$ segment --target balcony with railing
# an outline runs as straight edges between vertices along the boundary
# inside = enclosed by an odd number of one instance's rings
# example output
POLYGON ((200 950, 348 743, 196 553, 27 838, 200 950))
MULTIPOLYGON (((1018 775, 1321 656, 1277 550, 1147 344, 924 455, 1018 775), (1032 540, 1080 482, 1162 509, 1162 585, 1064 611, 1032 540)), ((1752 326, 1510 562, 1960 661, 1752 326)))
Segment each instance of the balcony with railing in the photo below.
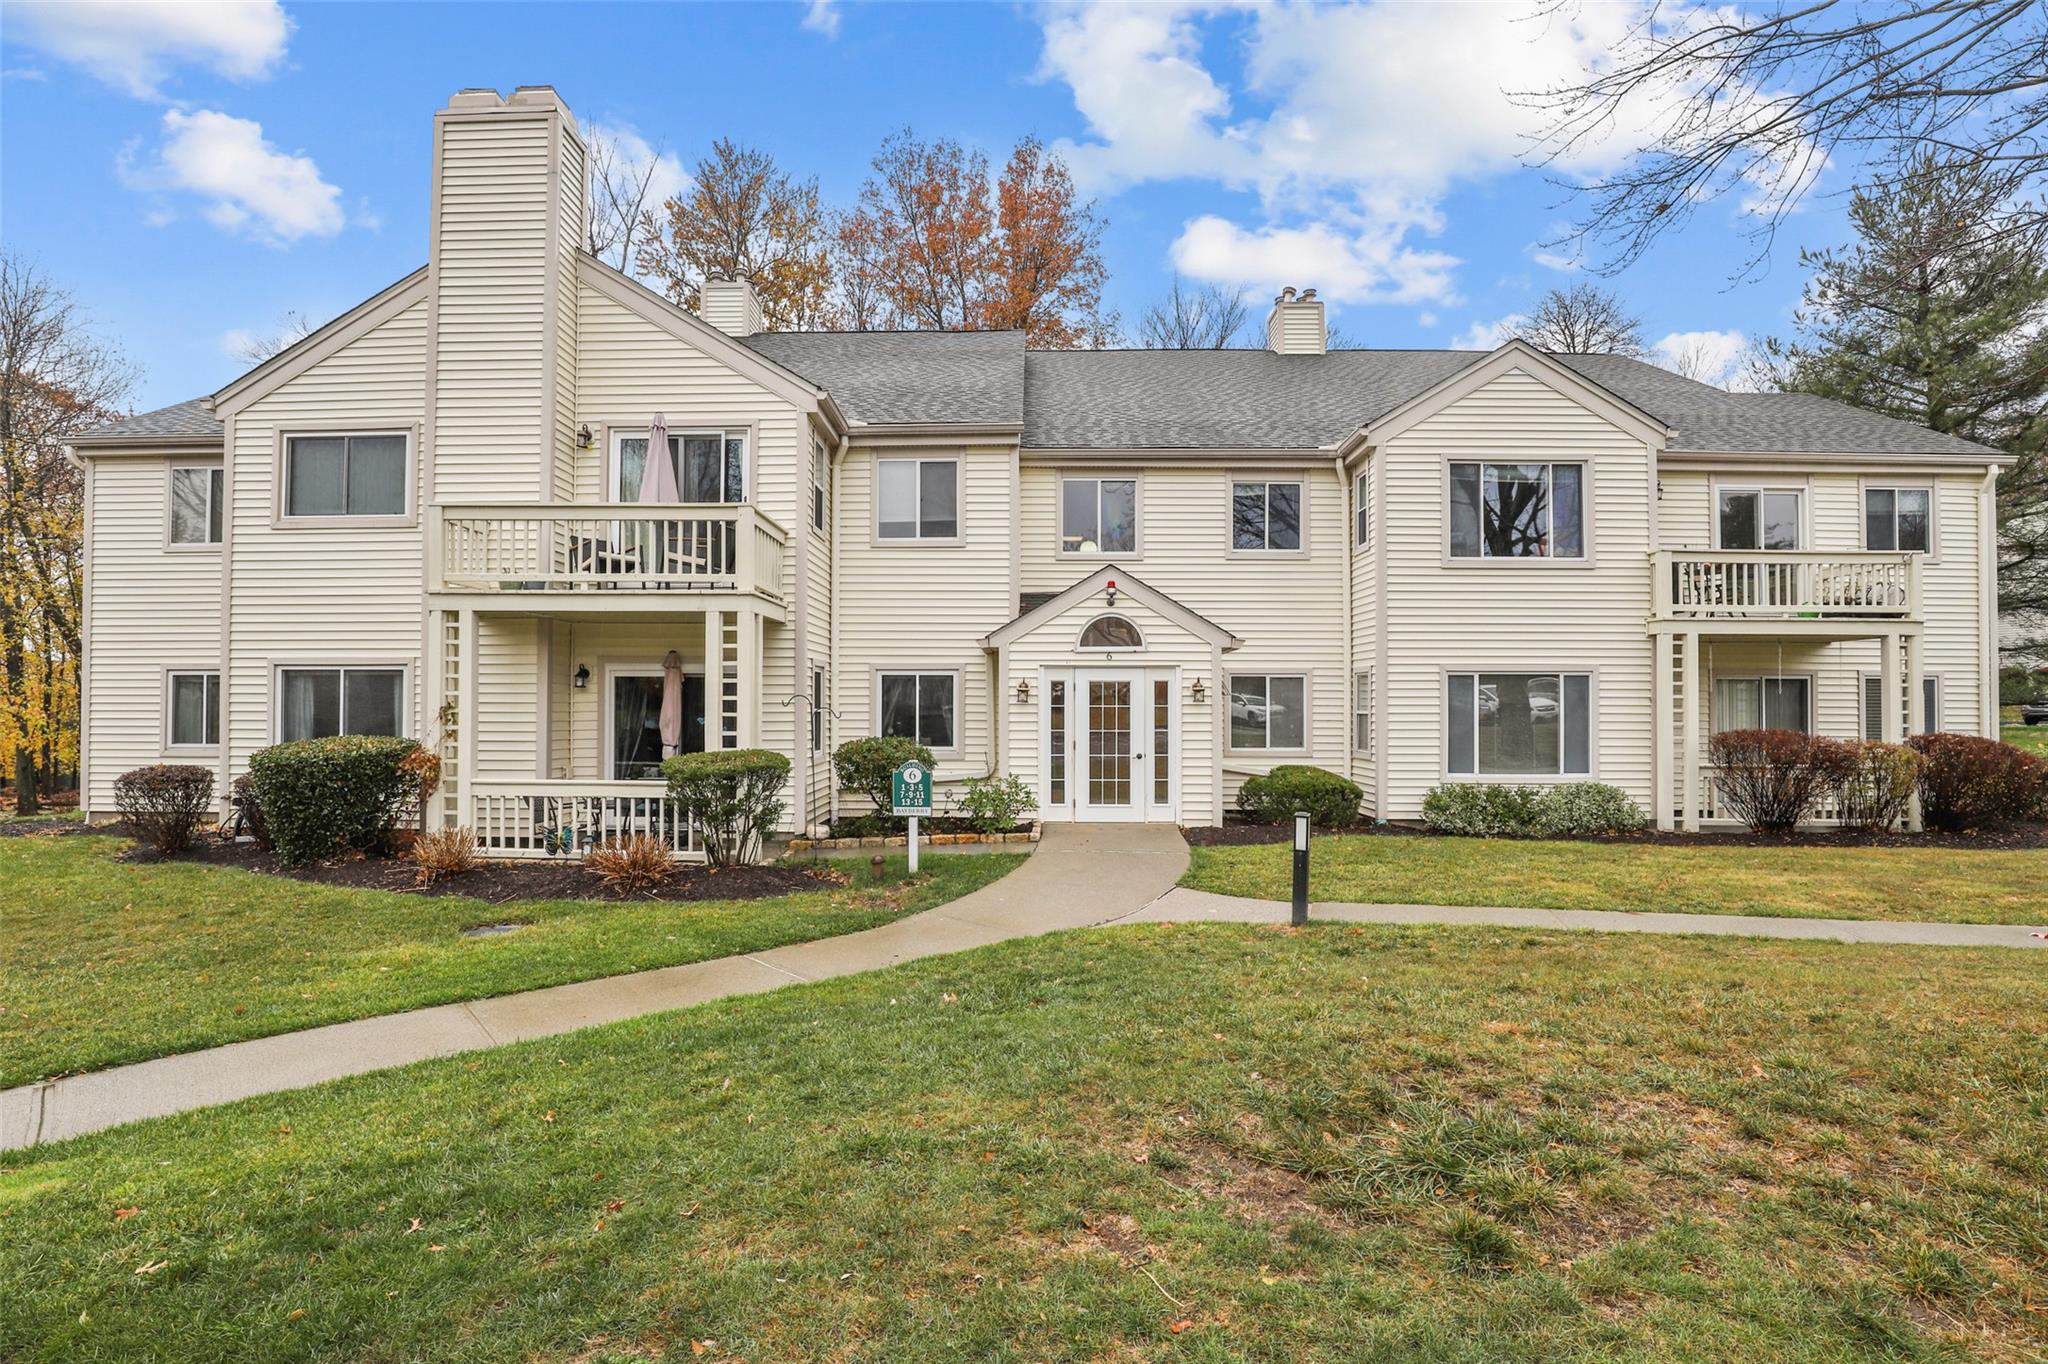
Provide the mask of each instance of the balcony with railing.
POLYGON ((1921 555, 1885 552, 1707 551, 1678 550, 1653 552, 1653 619, 1660 621, 1744 621, 1821 622, 1824 629, 1847 622, 1918 622, 1921 618, 1921 555))
POLYGON ((430 590, 448 593, 560 595, 607 593, 641 594, 748 593, 781 603, 786 531, 771 518, 747 504, 594 504, 592 503, 441 504, 433 508, 429 524, 430 590))

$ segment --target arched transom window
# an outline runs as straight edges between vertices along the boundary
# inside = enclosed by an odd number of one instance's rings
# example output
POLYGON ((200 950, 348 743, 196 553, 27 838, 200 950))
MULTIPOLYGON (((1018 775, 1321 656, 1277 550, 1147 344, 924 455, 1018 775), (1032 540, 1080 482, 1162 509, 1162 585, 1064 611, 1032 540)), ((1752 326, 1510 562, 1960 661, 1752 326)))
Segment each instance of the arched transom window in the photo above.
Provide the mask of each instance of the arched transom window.
POLYGON ((1120 615, 1103 615, 1092 620, 1082 631, 1078 645, 1081 650, 1134 650, 1143 648, 1142 636, 1136 626, 1120 615))

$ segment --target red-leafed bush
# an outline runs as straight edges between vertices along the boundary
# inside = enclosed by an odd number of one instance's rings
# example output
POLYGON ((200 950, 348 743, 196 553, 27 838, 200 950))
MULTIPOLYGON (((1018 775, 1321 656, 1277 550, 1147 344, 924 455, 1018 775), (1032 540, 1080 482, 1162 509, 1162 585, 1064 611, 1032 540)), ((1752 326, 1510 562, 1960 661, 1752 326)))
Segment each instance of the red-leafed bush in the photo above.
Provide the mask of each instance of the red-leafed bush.
POLYGON ((211 805, 214 777, 212 770, 201 766, 159 764, 129 771, 116 778, 113 788, 116 808, 137 839, 162 857, 184 851, 211 805))
POLYGON ((1940 733, 1913 737, 1908 743, 1924 759, 1918 779, 1923 819, 1930 827, 1953 831, 1996 822, 2040 818, 2048 814, 2048 761, 2006 743, 1970 735, 1940 733))
POLYGON ((1855 764, 1841 788, 1838 800, 1839 819, 1847 827, 1876 831, 1892 828, 1904 814, 1914 792, 1923 759, 1907 746, 1877 742, 1862 742, 1849 745, 1855 764))
POLYGON ((1785 729, 1731 730, 1711 737, 1708 754, 1716 768, 1715 779, 1723 805, 1755 833, 1792 830, 1820 804, 1838 792, 1856 768, 1856 756, 1850 746, 1834 740, 1785 729))

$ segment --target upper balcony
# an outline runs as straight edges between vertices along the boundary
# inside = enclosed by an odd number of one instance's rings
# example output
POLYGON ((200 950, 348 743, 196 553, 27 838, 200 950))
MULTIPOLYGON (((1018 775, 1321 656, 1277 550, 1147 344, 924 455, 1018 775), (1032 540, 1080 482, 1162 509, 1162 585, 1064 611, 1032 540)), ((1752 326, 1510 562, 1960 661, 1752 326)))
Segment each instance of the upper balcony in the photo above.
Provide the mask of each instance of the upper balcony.
POLYGON ((777 522, 748 504, 528 503, 435 505, 429 520, 429 591, 532 599, 608 609, 722 593, 748 593, 779 609, 784 604, 783 565, 788 534, 777 522))
POLYGON ((1793 633, 1850 634, 1922 621, 1921 555, 1895 552, 1717 551, 1678 550, 1653 552, 1653 622, 1712 622, 1716 628, 1785 630, 1793 633))

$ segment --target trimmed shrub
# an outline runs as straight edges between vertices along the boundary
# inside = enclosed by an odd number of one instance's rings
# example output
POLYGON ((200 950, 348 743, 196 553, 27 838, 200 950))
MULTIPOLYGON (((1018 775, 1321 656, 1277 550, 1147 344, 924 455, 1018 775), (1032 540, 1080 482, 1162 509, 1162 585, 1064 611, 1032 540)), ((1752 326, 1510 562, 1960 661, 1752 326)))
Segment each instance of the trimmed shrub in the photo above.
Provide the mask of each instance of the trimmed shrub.
POLYGON ((1644 814, 1627 793, 1611 785, 1588 782, 1559 784, 1540 794, 1531 832, 1543 836, 1562 836, 1631 833, 1641 829, 1645 822, 1644 814))
POLYGON ((406 855, 417 865, 416 884, 421 888, 427 887, 437 879, 474 871, 484 864, 478 849, 474 832, 469 827, 457 827, 452 829, 418 834, 406 855))
POLYGON ((1877 742, 1862 742, 1849 745, 1855 762, 1838 794, 1838 814, 1844 826, 1870 831, 1881 831, 1893 827, 1904 816, 1924 761, 1911 747, 1877 742))
POLYGON ((397 819, 416 786, 403 767, 406 757, 420 747, 414 740, 392 736, 337 736, 291 742, 259 750, 250 757, 250 774, 265 825, 280 857, 287 863, 300 863, 351 849, 379 853, 389 850, 397 819))
POLYGON ((954 799, 954 814, 976 832, 987 834, 1011 830, 1035 805, 1035 799, 1026 784, 1014 776, 974 778, 964 784, 954 799))
POLYGON ((709 861, 714 867, 737 866, 751 859, 785 807, 779 797, 792 767, 787 756, 767 750, 745 749, 682 754, 665 759, 661 766, 672 796, 696 824, 709 861))
POLYGON ((1325 769, 1303 765, 1281 765, 1264 775, 1245 779, 1236 797, 1239 810, 1252 820, 1266 825, 1290 821, 1297 811, 1308 811, 1313 824, 1320 827, 1340 827, 1356 823, 1363 793, 1358 784, 1325 769))
POLYGON ((1856 769, 1856 756, 1849 744, 1787 729, 1730 730, 1713 736, 1707 750, 1716 770, 1714 777, 1723 805, 1754 832, 1789 832, 1842 787, 1856 769))
POLYGON ((1923 759, 1918 783, 1924 821, 1933 828, 1952 831, 1998 822, 2038 818, 2048 815, 2048 761, 2003 742, 1962 734, 1940 733, 1913 737, 1907 742, 1923 759))
POLYGON ((187 849, 198 827, 211 806, 214 776, 210 769, 194 765, 159 764, 129 771, 116 778, 113 790, 117 810, 138 840, 162 857, 187 849))
POLYGON ((233 814, 231 833, 236 836, 247 834, 260 847, 268 849, 271 844, 252 777, 246 771, 232 783, 229 801, 233 814))
POLYGON ((1425 796, 1422 808, 1424 823, 1438 833, 1474 836, 1524 836, 1534 831, 1544 792, 1539 788, 1496 784, 1446 783, 1431 789, 1425 796))
POLYGON ((656 890, 673 878, 682 866, 664 840, 649 834, 635 834, 592 847, 585 855, 584 866, 600 877, 609 889, 619 896, 656 890))
POLYGON ((917 759, 929 769, 936 767, 931 750, 911 739, 899 737, 867 737, 848 741, 838 746, 833 755, 833 766, 840 790, 861 794, 872 802, 876 813, 887 816, 891 813, 891 778, 896 768, 906 761, 917 759))

